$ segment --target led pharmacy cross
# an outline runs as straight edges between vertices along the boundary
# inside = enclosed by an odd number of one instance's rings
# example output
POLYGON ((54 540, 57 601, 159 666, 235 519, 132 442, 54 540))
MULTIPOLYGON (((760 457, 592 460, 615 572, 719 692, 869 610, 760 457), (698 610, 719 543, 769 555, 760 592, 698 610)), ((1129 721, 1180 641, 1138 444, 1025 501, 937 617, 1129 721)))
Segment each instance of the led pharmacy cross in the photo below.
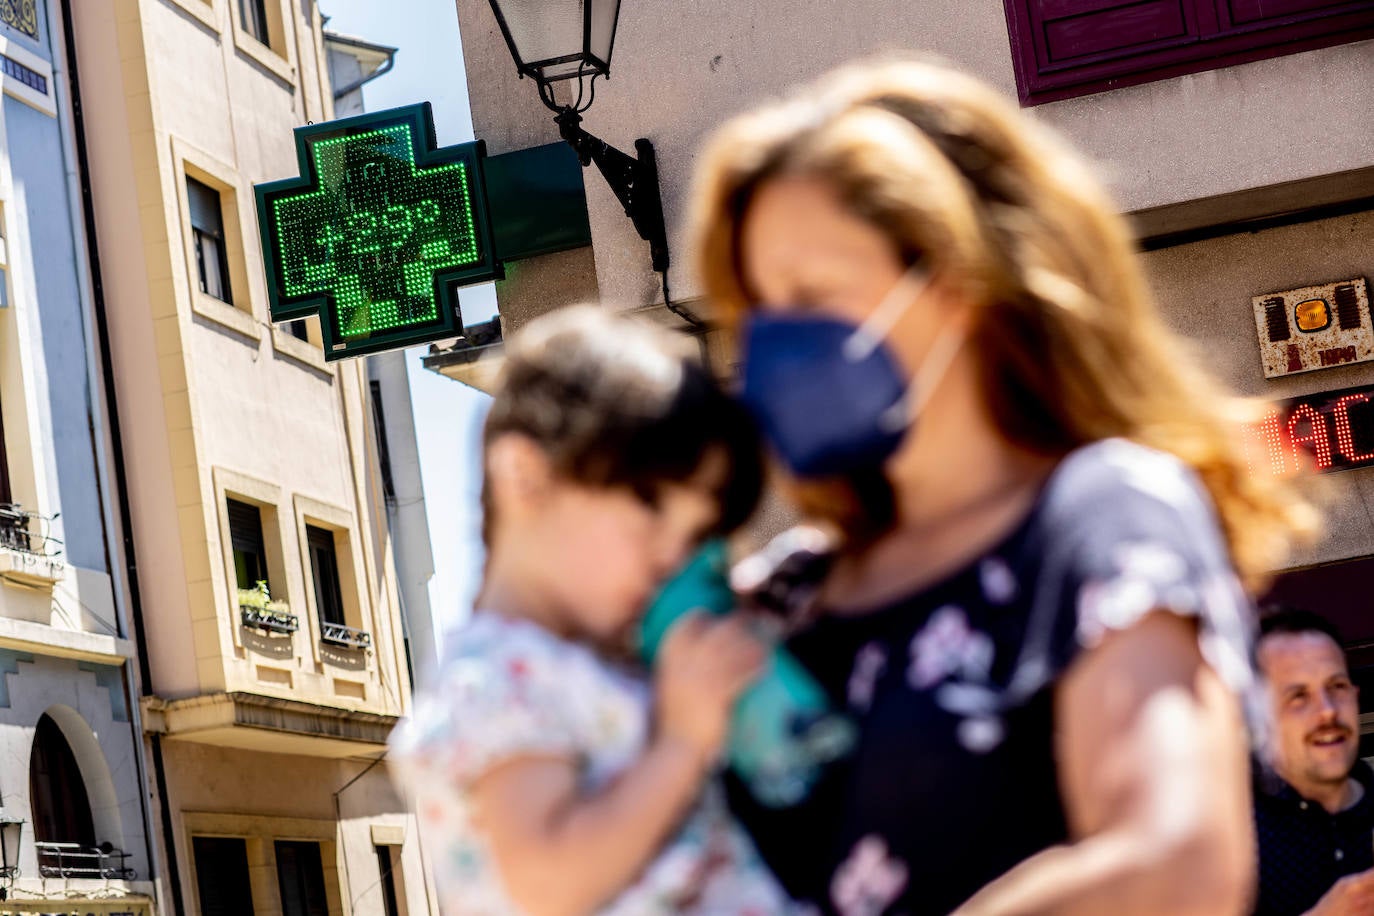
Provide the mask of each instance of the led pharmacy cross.
POLYGON ((257 185, 255 191, 273 322, 320 315, 325 357, 330 360, 462 334, 462 326, 455 287, 501 277, 501 267, 493 251, 482 173, 484 151, 480 142, 437 149, 430 105, 424 104, 299 128, 295 132, 301 177, 257 185))

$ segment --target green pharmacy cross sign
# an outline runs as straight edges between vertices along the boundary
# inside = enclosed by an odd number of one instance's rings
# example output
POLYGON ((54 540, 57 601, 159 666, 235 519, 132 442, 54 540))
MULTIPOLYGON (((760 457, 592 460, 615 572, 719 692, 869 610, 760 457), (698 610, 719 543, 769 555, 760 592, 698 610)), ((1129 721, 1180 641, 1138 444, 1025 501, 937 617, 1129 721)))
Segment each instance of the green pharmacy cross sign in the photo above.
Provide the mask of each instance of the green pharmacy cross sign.
POLYGON ((320 314, 325 358, 331 360, 463 334, 456 287, 502 277, 502 269, 494 251, 483 176, 484 150, 481 142, 437 148, 430 105, 422 104, 299 128, 295 132, 301 177, 256 185, 255 190, 272 321, 279 322, 320 314))

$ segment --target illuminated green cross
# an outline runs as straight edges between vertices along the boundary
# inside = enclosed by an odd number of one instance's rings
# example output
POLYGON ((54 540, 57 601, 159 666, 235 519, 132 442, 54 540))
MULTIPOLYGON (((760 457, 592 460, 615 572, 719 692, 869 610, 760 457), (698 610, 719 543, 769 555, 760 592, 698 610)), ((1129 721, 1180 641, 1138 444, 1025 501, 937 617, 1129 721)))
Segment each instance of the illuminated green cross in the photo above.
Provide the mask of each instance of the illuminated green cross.
POLYGON ((319 312, 327 357, 331 359, 461 334, 462 326, 454 286, 500 277, 500 266, 493 255, 481 173, 483 153, 480 143, 435 149, 431 112, 426 104, 296 129, 296 139, 302 177, 260 185, 255 188, 273 321, 288 320, 319 312))

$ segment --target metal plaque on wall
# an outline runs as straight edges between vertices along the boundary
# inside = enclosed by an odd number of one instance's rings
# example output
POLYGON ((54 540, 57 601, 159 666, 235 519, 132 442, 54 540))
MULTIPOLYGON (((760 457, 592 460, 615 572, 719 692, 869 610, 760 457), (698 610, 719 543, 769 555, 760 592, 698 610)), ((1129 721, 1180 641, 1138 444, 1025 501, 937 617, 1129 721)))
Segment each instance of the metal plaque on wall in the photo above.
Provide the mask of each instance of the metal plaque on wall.
POLYGON ((1272 378, 1370 360, 1374 360, 1374 325, 1371 321, 1366 280, 1361 278, 1261 295, 1252 298, 1265 377, 1272 378))

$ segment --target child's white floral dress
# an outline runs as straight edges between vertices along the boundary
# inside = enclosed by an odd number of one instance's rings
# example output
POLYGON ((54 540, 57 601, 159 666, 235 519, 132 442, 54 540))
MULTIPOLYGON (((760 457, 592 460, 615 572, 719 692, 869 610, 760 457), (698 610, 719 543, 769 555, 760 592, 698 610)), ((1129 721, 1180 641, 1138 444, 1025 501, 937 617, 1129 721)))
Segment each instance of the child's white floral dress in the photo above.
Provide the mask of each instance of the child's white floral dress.
MULTIPOLYGON (((576 758, 585 791, 595 791, 631 765, 643 751, 649 731, 650 691, 643 681, 613 669, 587 648, 558 638, 533 623, 477 612, 470 622, 449 636, 435 684, 417 699, 414 716, 398 729, 392 741, 392 759, 399 780, 413 797, 446 916, 513 916, 521 911, 508 897, 483 834, 473 826, 468 789, 475 779, 505 759, 544 754, 576 758)), ((599 912, 619 916, 682 913, 718 916, 772 916, 790 907, 743 831, 732 821, 716 787, 708 784, 678 833, 629 887, 599 912)))

